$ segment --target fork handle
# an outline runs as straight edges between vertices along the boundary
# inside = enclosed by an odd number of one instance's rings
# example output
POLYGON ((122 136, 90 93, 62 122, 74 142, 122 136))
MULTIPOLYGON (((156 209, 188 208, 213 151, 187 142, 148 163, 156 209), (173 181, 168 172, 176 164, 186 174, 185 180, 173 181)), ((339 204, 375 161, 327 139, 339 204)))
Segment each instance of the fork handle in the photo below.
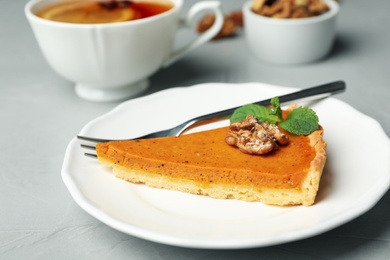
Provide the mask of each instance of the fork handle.
MULTIPOLYGON (((279 96, 279 102, 282 104, 293 101, 295 102, 300 101, 308 101, 321 99, 339 93, 344 92, 346 88, 346 85, 344 81, 337 81, 329 83, 297 91, 292 93, 279 96)), ((223 119, 231 115, 238 107, 228 109, 224 110, 201 116, 197 117, 186 122, 180 125, 183 130, 175 135, 179 135, 191 128, 202 125, 206 124, 223 119)), ((272 98, 253 103, 255 104, 265 106, 270 105, 271 99, 272 98)))

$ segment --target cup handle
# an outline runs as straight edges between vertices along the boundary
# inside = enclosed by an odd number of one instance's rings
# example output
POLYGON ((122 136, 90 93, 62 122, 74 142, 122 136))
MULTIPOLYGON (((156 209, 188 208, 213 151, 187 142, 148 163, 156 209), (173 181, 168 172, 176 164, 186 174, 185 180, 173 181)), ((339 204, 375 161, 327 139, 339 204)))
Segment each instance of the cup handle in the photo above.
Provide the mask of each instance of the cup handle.
POLYGON ((215 16, 215 21, 211 28, 210 28, 195 39, 183 47, 171 53, 167 60, 163 65, 163 67, 167 67, 179 59, 190 51, 196 48, 212 39, 221 29, 224 21, 224 17, 222 12, 220 8, 221 4, 217 1, 202 1, 204 2, 199 2, 194 5, 189 11, 187 15, 186 19, 181 21, 181 28, 186 27, 191 27, 192 21, 198 13, 204 10, 212 10, 215 16))

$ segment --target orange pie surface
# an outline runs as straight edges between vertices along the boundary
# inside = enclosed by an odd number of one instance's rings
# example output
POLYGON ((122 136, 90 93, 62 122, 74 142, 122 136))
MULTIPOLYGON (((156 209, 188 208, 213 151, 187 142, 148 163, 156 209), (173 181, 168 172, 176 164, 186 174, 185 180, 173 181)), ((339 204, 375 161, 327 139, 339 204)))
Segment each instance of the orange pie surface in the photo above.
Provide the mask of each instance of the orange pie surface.
POLYGON ((225 137, 229 127, 220 128, 176 137, 170 137, 101 143, 97 144, 97 152, 100 163, 113 167, 117 177, 136 183, 145 183, 150 186, 206 195, 217 198, 232 198, 249 201, 262 201, 269 204, 284 205, 298 204, 311 205, 314 201, 318 188, 319 181, 326 158, 325 150, 326 144, 322 139, 323 129, 318 130, 308 136, 298 136, 284 132, 289 138, 289 144, 265 155, 251 155, 243 153, 238 148, 225 144, 225 137))

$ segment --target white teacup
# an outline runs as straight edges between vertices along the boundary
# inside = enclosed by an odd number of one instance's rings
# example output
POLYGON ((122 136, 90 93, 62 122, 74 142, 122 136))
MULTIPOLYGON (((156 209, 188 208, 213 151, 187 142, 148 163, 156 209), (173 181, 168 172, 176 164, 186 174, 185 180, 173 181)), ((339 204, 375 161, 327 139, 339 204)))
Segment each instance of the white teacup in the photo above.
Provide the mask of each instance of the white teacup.
POLYGON ((40 47, 49 64, 58 74, 71 81, 76 83, 76 94, 85 99, 95 101, 109 101, 122 100, 136 95, 148 87, 148 78, 162 67, 167 66, 174 62, 190 51, 213 38, 221 29, 223 22, 223 15, 220 9, 220 3, 216 1, 209 1, 199 2, 190 9, 184 22, 180 17, 180 12, 182 8, 183 0, 170 0, 174 5, 172 9, 154 16, 126 22, 98 24, 81 24, 57 22, 40 18, 35 14, 50 4, 59 2, 61 0, 32 0, 25 5, 25 13, 40 47), (216 17, 214 25, 206 32, 202 34, 180 49, 173 51, 174 39, 178 29, 189 26, 197 14, 205 10, 212 11, 216 17))
POLYGON ((322 58, 328 54, 334 42, 336 27, 336 19, 339 12, 339 6, 337 2, 333 0, 323 0, 329 7, 329 11, 318 16, 306 18, 292 19, 281 19, 266 17, 256 14, 251 10, 252 0, 244 4, 243 8, 245 36, 249 47, 256 56, 262 60, 274 63, 283 64, 298 64, 311 62, 322 58))

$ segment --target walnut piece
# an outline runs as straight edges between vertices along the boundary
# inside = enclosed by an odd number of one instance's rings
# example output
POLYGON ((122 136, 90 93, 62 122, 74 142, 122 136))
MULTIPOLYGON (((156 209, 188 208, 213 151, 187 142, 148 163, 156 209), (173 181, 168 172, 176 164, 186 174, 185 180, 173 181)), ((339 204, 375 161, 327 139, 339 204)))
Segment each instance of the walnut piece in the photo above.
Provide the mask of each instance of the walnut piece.
POLYGON ((256 119, 254 116, 248 115, 245 120, 231 124, 230 129, 225 138, 225 142, 230 145, 238 147, 240 151, 244 152, 244 153, 261 155, 262 154, 268 153, 278 148, 278 145, 286 145, 288 142, 288 137, 280 131, 277 125, 262 122, 256 119))
MULTIPOLYGON (((239 28, 243 26, 243 21, 242 12, 240 11, 234 11, 224 16, 224 22, 222 28, 214 38, 214 40, 223 38, 228 37, 234 35, 239 28)), ((215 15, 211 14, 207 14, 209 15, 204 16, 199 22, 197 26, 197 30, 200 34, 206 31, 214 24, 215 20, 215 15)))
POLYGON ((315 16, 320 15, 330 10, 329 9, 328 5, 320 0, 253 0, 252 5, 252 11, 260 15, 269 17, 278 18, 302 18, 315 16))

